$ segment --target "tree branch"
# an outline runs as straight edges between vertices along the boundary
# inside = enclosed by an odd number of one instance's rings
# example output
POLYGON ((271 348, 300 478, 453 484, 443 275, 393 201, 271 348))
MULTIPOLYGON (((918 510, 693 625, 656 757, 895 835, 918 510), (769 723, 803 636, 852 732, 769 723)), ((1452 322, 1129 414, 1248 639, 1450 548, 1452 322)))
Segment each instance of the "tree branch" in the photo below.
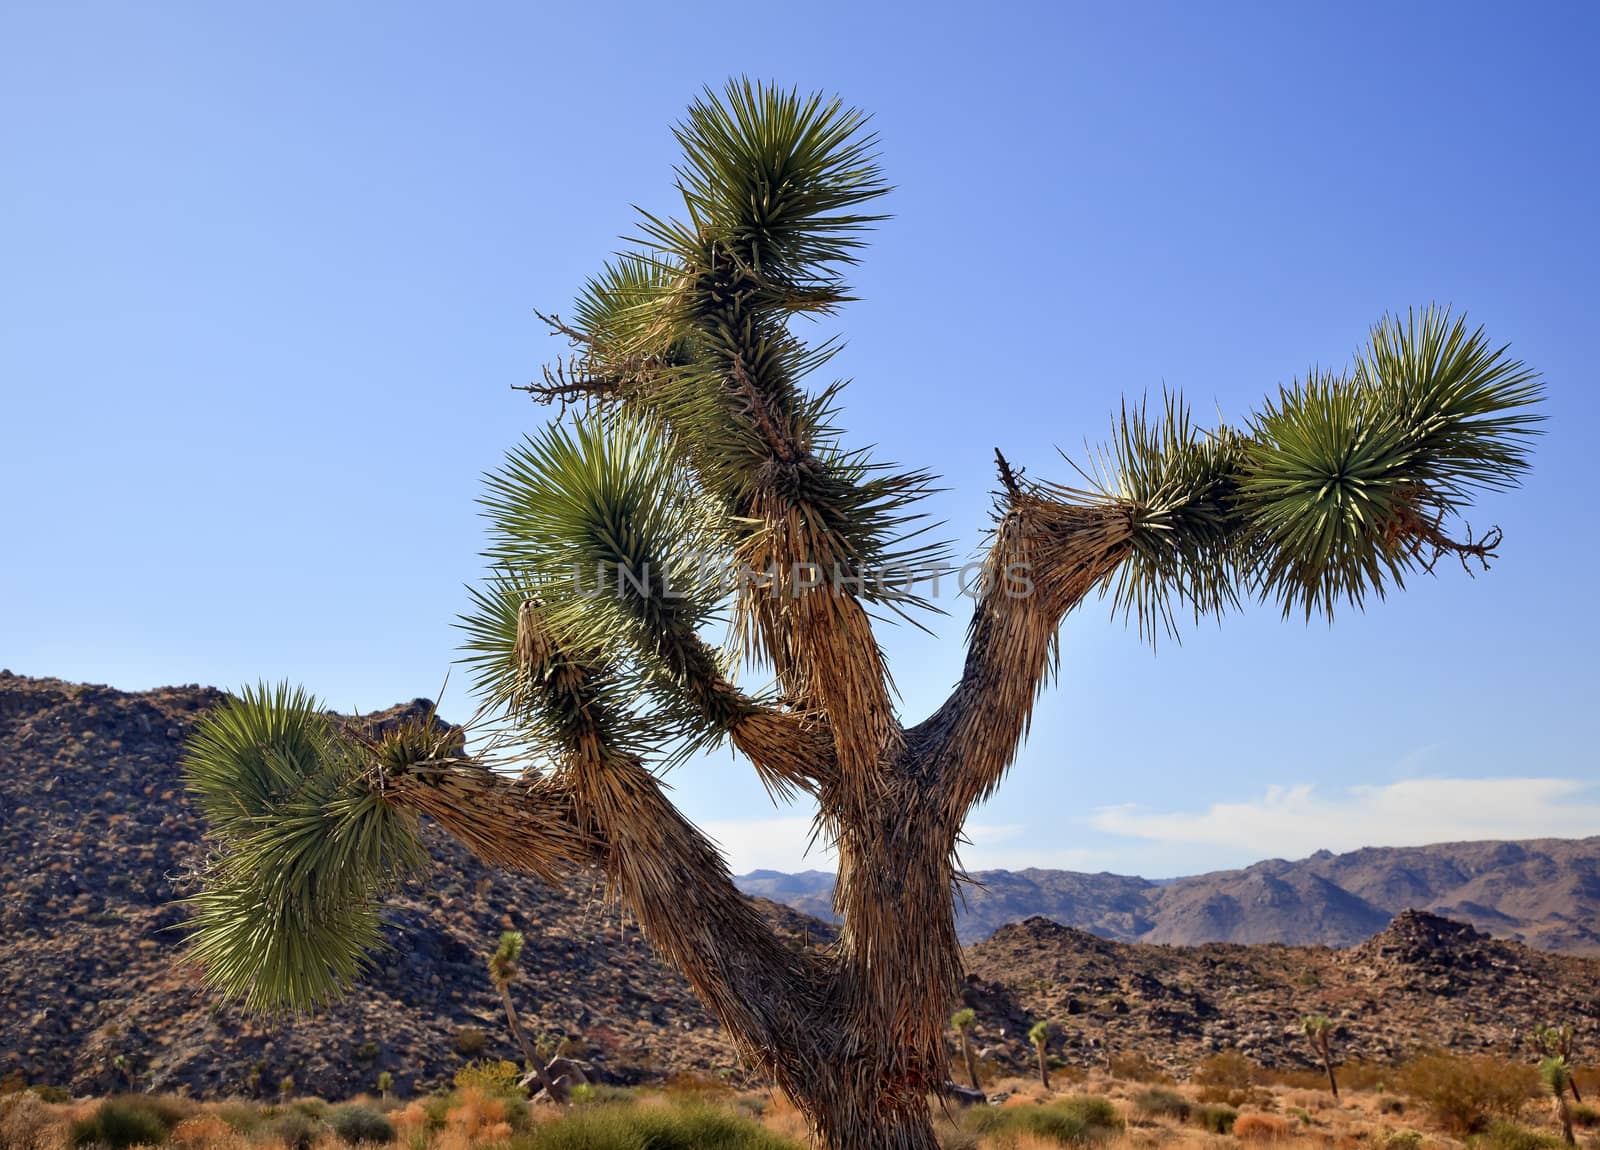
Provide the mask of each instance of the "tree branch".
POLYGON ((579 869, 601 869, 610 887, 663 957, 683 972, 708 1008, 719 1018, 751 1064, 783 1081, 796 1081, 807 1060, 818 1057, 826 959, 788 947, 735 886, 720 851, 665 798, 656 780, 637 761, 592 748, 598 753, 529 780, 516 780, 466 760, 447 760, 385 775, 381 785, 393 804, 429 815, 487 862, 555 879, 579 869))
MULTIPOLYGON (((1128 553, 1133 530, 1131 511, 1115 503, 1073 503, 1046 497, 1036 489, 1017 486, 1001 514, 984 567, 983 582, 968 633, 968 653, 961 681, 945 703, 909 735, 923 746, 942 791, 946 817, 957 827, 973 804, 988 795, 999 782, 1028 731, 1035 699, 1049 683, 1057 662, 1058 627, 1065 615, 1113 573, 1128 553)), ((1001 467, 1004 475, 1016 482, 1008 467, 1001 467)))

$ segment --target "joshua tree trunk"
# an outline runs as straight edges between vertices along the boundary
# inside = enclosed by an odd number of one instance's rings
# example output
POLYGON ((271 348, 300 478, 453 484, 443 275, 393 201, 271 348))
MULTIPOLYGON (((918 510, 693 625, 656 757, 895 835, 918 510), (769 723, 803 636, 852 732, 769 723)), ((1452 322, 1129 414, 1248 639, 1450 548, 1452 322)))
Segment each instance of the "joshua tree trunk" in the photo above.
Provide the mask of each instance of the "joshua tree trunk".
POLYGON ((1041 1042, 1036 1045, 1036 1054, 1038 1059, 1039 1073, 1041 1083, 1044 1088, 1048 1089, 1050 1085, 1048 1062, 1045 1044, 1041 1042))
POLYGON ((1557 1092, 1554 1096, 1554 1104, 1557 1120, 1561 1128, 1563 1139, 1568 1146, 1575 1146, 1576 1142, 1572 1120, 1571 1109, 1564 1092, 1557 1092))
POLYGON ((1326 1034, 1319 1036, 1319 1049, 1326 1074, 1328 1078, 1331 1093, 1335 1099, 1339 1098, 1339 1091, 1331 1058, 1331 1052, 1326 1034))
MULTIPOLYGON (((1097 491, 1023 480, 996 452, 1002 490, 970 626, 963 673, 952 695, 923 723, 903 726, 868 611, 908 614, 933 606, 902 578, 908 570, 954 582, 948 558, 910 526, 932 477, 883 467, 844 447, 833 416, 835 389, 804 382, 828 357, 789 330, 796 316, 832 313, 849 298, 842 276, 874 217, 854 210, 885 192, 860 114, 837 103, 739 82, 693 106, 680 132, 685 220, 642 219, 645 250, 621 257, 587 285, 573 325, 551 318, 576 351, 529 391, 592 411, 519 447, 488 483, 492 573, 465 622, 474 682, 527 769, 518 779, 444 751, 436 731, 403 731, 367 748, 333 747, 321 711, 301 694, 250 695, 196 736, 189 773, 219 845, 212 889, 197 904, 196 950, 214 981, 260 1005, 315 1004, 370 944, 376 888, 417 853, 414 813, 429 814, 487 861, 558 879, 596 871, 667 961, 679 968, 749 1061, 795 1099, 828 1150, 935 1150, 927 1099, 949 1083, 944 1022, 963 971, 952 902, 960 827, 1009 769, 1056 665, 1062 618, 1097 589, 1151 636, 1181 613, 1220 614, 1253 595, 1294 611, 1330 613, 1445 555, 1485 559, 1500 536, 1458 545, 1440 527, 1473 488, 1509 487, 1524 468, 1538 379, 1444 312, 1378 327, 1353 372, 1283 389, 1245 423, 1200 434, 1176 397, 1158 414, 1125 408, 1097 491), (781 938, 735 887, 722 853, 665 798, 647 757, 729 741, 775 794, 813 799, 819 836, 838 850, 838 942, 822 951, 781 938), (731 595, 704 570, 707 553, 732 561, 734 650, 725 655, 700 637, 731 595), (311 913, 319 964, 295 961, 302 950, 256 945, 311 913), (739 655, 772 670, 776 691, 755 699, 730 679, 739 655), (567 573, 599 567, 616 594, 578 593, 567 573), (305 785, 281 786, 285 762, 301 771, 305 785), (349 833, 305 835, 320 818, 349 833)), ((975 1087, 978 1071, 965 1034, 962 1051, 975 1087)))
POLYGON ((511 997, 509 985, 500 985, 499 989, 509 1028, 524 1057, 525 1063, 530 1066, 537 1080, 548 1096, 555 1101, 565 1101, 567 1091, 558 1088, 549 1076, 543 1059, 533 1048, 521 1026, 519 1016, 511 997))
POLYGON ((970 1035, 965 1028, 960 1031, 960 1040, 964 1063, 971 1087, 975 1090, 981 1091, 982 1087, 979 1070, 972 1047, 970 1035))

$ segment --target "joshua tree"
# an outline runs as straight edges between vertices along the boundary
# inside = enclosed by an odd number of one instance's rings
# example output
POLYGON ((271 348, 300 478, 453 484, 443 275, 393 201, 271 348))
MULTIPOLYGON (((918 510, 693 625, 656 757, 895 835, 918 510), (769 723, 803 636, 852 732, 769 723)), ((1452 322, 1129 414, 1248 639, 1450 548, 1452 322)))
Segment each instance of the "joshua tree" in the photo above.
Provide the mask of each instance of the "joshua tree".
MULTIPOLYGON (((380 936, 377 892, 420 855, 416 816, 427 813, 487 861, 559 881, 596 871, 666 959, 679 968, 749 1061, 791 1095, 832 1150, 934 1147, 927 1097, 949 1080, 942 1026, 963 970, 953 904, 962 823, 1007 773, 1056 665, 1062 618, 1098 591, 1147 638, 1258 599, 1305 617, 1361 607, 1442 558, 1486 562, 1501 538, 1452 531, 1476 491, 1513 487, 1527 465, 1539 380, 1481 334, 1440 310, 1381 321, 1345 372, 1314 371, 1235 423, 1200 431, 1180 398, 1122 407, 1108 447, 1076 488, 1026 477, 999 454, 995 522, 974 594, 964 669, 951 695, 919 724, 900 715, 873 619, 916 619, 956 583, 942 548, 923 542, 918 510, 933 477, 884 465, 845 445, 837 384, 811 385, 832 346, 807 347, 790 321, 838 311, 882 182, 863 115, 833 101, 737 82, 694 103, 680 128, 682 219, 642 215, 637 244, 589 282, 568 319, 550 318, 574 350, 527 389, 562 412, 488 479, 489 574, 465 620, 467 660, 483 703, 473 759, 458 736, 420 722, 371 739, 337 725, 301 690, 249 690, 203 722, 190 749, 189 778, 212 828, 212 871, 194 903, 195 951, 215 984, 259 1007, 315 1004, 357 975, 380 936), (655 769, 724 742, 742 754, 775 795, 814 803, 819 834, 838 854, 836 943, 807 951, 785 941, 737 890, 719 848, 669 802, 655 769), (739 668, 772 672, 770 691, 738 685, 739 668), (727 611, 730 642, 720 651, 702 636, 727 611)), ((1027 362, 1032 333, 1007 333, 1006 349, 1027 362)), ((1042 349, 1027 370, 1050 370, 1042 349)))
POLYGON ((501 936, 497 948, 488 961, 489 974, 501 997, 512 1034, 522 1052, 532 1081, 537 1081, 550 1099, 560 1102, 568 1101, 571 1085, 587 1084, 587 1078, 573 1061, 559 1057, 548 1060, 533 1048, 521 1026, 510 992, 510 986, 520 972, 520 958, 525 942, 524 935, 518 931, 504 931, 501 936))
POLYGON ((278 1092, 281 1100, 288 1101, 293 1095, 296 1089, 296 1081, 293 1075, 284 1075, 280 1080, 278 1086, 278 1092))
POLYGON ((1335 1024, 1324 1014, 1310 1014, 1303 1019, 1302 1030, 1310 1040, 1321 1060, 1329 1081, 1331 1092, 1336 1099, 1340 1096, 1331 1057, 1330 1038, 1335 1024))
POLYGON ((975 1021, 975 1011, 970 1008, 962 1008, 951 1016, 950 1023, 957 1033, 966 1069, 972 1089, 981 1091, 982 1087, 976 1058, 972 1047, 970 1031, 975 1021))
POLYGON ((1556 1118, 1562 1129, 1563 1138, 1568 1145, 1576 1145, 1571 1113, 1566 1095, 1571 1086, 1573 1076, 1567 1060, 1559 1054, 1542 1059, 1539 1069, 1545 1086, 1553 1099, 1556 1118))
POLYGON ((391 1071, 380 1071, 376 1078, 376 1086, 380 1094, 381 1099, 387 1101, 393 1086, 393 1077, 391 1071))
MULTIPOLYGON (((1559 1027, 1552 1025, 1535 1026, 1532 1032, 1532 1040, 1537 1052, 1546 1057, 1560 1058, 1570 1068, 1572 1062, 1573 1028, 1569 1023, 1559 1027)), ((1582 1102, 1575 1075, 1569 1074, 1566 1078, 1575 1102, 1582 1102)))
POLYGON ((1046 1049, 1050 1035, 1050 1024, 1046 1021, 1042 1020, 1037 1022, 1030 1028, 1028 1037, 1033 1046, 1037 1057, 1041 1084, 1048 1089, 1050 1084, 1047 1053, 1046 1049))

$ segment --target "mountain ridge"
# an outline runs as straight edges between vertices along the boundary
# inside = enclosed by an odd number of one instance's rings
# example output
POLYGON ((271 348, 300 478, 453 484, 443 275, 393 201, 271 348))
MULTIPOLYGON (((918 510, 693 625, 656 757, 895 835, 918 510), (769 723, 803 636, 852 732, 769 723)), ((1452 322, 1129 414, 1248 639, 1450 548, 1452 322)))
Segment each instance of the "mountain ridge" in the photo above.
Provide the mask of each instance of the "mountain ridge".
MULTIPOLYGON (((1036 915, 1116 941, 1194 945, 1213 942, 1354 946, 1378 933, 1398 914, 1411 909, 1427 910, 1538 949, 1600 957, 1600 835, 1580 839, 1474 840, 1409 847, 1366 847, 1342 853, 1320 850, 1300 860, 1266 859, 1242 868, 1157 880, 1108 872, 1093 873, 1035 868, 973 871, 959 892, 956 927, 964 944, 985 940, 998 928, 1036 915)), ((764 870, 735 877, 742 889, 832 922, 832 874, 813 870, 794 874, 764 870)))

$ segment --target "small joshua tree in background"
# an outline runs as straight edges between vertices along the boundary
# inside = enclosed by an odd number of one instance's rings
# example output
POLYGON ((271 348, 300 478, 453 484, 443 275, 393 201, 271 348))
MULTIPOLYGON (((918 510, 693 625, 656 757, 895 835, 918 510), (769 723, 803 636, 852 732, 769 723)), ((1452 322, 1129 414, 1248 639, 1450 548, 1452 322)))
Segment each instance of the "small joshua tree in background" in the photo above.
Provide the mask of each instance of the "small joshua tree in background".
POLYGON ((1340 1096, 1331 1057, 1329 1039, 1335 1024, 1326 1015, 1312 1014, 1305 1017, 1302 1024, 1303 1031, 1310 1040, 1322 1061, 1329 1083, 1331 1092, 1336 1099, 1340 1096))
POLYGON ((1570 1066, 1565 1057, 1555 1054, 1542 1060, 1539 1068, 1541 1077, 1554 1102, 1555 1116, 1561 1127, 1564 1140, 1569 1146, 1576 1146, 1573 1128, 1571 1111, 1566 1096, 1572 1085, 1572 1075, 1570 1066))
POLYGON ((293 1095, 296 1089, 297 1084, 294 1077, 291 1073, 290 1075, 284 1075, 280 1080, 278 1086, 278 1090, 281 1100, 288 1101, 293 1095))
POLYGON ((498 945, 488 961, 489 976, 500 995, 512 1035, 523 1054, 525 1062, 541 1086, 552 1099, 565 1101, 565 1090, 558 1095, 556 1086, 545 1073, 545 1060, 534 1050, 521 1026, 510 992, 510 986, 520 972, 520 959, 525 940, 520 931, 504 931, 498 945))
POLYGON ((982 1088, 976 1059, 971 1045, 970 1030, 975 1021, 975 1011, 970 1008, 964 1008, 954 1013, 949 1021, 958 1034, 962 1053, 972 1088, 981 1091, 982 1088))
MULTIPOLYGON (((1569 1024, 1558 1027, 1553 1025, 1536 1026, 1532 1033, 1532 1042, 1537 1052, 1547 1058, 1556 1058, 1567 1064, 1570 1071, 1572 1061, 1573 1027, 1569 1024)), ((1568 1074, 1568 1086, 1575 1102, 1582 1103, 1582 1098, 1576 1083, 1575 1076, 1568 1074)))
POLYGON ((520 959, 525 939, 520 931, 505 931, 487 963, 490 977, 500 994, 512 1034, 522 1052, 532 1081, 536 1081, 550 1099, 560 1102, 568 1102, 571 1086, 587 1084, 587 1078, 577 1064, 565 1058, 548 1059, 534 1049, 522 1027, 510 993, 510 986, 520 972, 520 959))
POLYGON ((385 1070, 378 1074, 376 1080, 376 1086, 380 1094, 381 1099, 387 1101, 393 1086, 393 1077, 391 1072, 385 1070))
POLYGON ((1051 1027, 1048 1021, 1042 1020, 1035 1023, 1031 1028, 1028 1035, 1037 1055, 1040 1079, 1043 1086, 1048 1089, 1050 1084, 1047 1053, 1046 1049, 1050 1035, 1051 1027))
POLYGON ((117 1053, 112 1060, 113 1065, 126 1081, 130 1092, 135 1091, 136 1081, 136 1073, 128 1056, 124 1053, 117 1053))

